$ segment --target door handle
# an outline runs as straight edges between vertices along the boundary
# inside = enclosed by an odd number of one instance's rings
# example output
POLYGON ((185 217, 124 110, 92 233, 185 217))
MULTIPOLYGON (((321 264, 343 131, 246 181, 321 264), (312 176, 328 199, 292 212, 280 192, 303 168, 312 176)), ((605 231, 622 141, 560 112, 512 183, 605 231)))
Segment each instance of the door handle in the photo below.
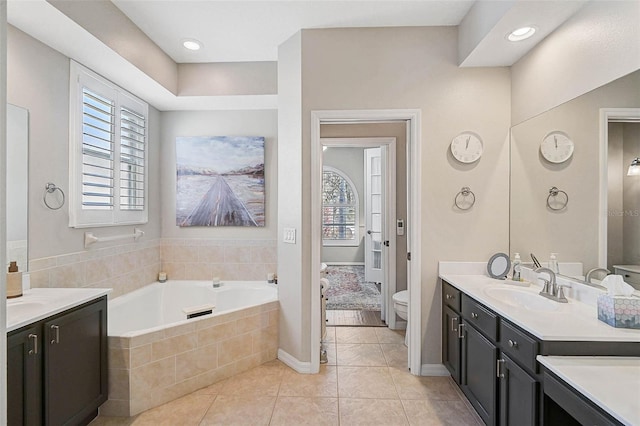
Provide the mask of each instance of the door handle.
POLYGON ((50 344, 59 344, 60 337, 59 334, 59 326, 55 325, 51 325, 51 330, 55 332, 55 338, 51 340, 50 344))
POLYGON ((459 324, 458 329, 458 338, 463 339, 464 337, 463 330, 463 326, 464 328, 465 324, 459 324))
POLYGON ((29 339, 33 339, 33 349, 30 349, 28 352, 29 355, 36 354, 38 353, 38 336, 35 334, 29 334, 28 337, 29 339))
POLYGON ((498 359, 496 365, 496 377, 501 378, 505 378, 504 373, 501 372, 501 367, 505 362, 505 360, 503 359, 498 359))
POLYGON ((451 320, 451 331, 453 332, 457 331, 457 328, 453 325, 455 324, 453 323, 458 321, 458 317, 452 317, 451 320))

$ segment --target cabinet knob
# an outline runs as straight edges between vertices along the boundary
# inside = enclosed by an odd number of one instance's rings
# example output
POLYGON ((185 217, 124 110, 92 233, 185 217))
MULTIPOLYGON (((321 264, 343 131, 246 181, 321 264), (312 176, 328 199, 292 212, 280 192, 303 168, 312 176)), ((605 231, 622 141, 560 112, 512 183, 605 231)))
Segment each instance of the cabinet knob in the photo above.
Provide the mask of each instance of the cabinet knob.
POLYGON ((477 313, 473 313, 472 311, 471 316, 473 319, 478 319, 478 317, 479 317, 477 313))
POLYGON ((509 347, 516 348, 518 347, 518 345, 517 341, 516 341, 509 339, 508 342, 509 347))
POLYGON ((452 295, 448 294, 445 295, 445 296, 447 300, 449 300, 453 298, 452 295))

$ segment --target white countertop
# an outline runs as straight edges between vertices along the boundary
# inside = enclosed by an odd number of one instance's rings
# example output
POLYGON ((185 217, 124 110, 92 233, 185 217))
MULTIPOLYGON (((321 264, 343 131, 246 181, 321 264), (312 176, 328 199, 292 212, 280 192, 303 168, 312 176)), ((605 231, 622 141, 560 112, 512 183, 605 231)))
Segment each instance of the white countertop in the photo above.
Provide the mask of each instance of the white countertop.
POLYGON ((570 298, 568 303, 549 302, 557 305, 557 311, 541 311, 528 307, 516 307, 488 295, 486 289, 493 287, 502 288, 507 287, 533 294, 542 300, 547 301, 541 296, 536 295, 541 290, 536 284, 529 287, 516 287, 505 283, 505 281, 493 279, 483 275, 472 275, 440 274, 441 278, 510 321, 542 340, 555 341, 599 341, 640 342, 640 330, 619 328, 612 327, 597 319, 597 307, 570 298))
POLYGON ((101 297, 110 293, 113 289, 105 288, 34 288, 24 292, 23 296, 17 298, 7 299, 7 333, 16 330, 24 326, 59 313, 74 307, 101 297))
POLYGON ((537 360, 564 381, 623 424, 628 425, 640 425, 640 358, 612 357, 562 356, 538 356, 537 360))

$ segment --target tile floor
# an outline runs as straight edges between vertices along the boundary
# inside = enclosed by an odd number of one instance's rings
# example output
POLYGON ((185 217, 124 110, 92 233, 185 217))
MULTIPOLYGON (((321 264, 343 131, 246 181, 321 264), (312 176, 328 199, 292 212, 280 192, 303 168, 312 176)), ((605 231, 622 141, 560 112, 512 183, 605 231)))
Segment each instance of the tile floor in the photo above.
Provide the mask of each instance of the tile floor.
POLYGON ((450 377, 419 377, 411 375, 406 368, 407 353, 403 334, 379 327, 327 327, 327 344, 329 363, 321 366, 320 374, 313 375, 300 374, 276 360, 130 418, 100 417, 92 422, 91 426, 114 425, 368 425, 483 425, 450 377))

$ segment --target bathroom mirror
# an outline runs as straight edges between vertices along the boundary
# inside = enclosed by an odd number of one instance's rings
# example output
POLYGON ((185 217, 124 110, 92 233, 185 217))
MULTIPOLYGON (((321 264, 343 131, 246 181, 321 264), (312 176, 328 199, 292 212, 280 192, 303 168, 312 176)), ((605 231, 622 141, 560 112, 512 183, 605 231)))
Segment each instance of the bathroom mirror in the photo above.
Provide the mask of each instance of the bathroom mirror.
POLYGON ((29 115, 28 110, 8 103, 7 108, 7 115, 6 180, 6 203, 7 207, 6 216, 6 229, 7 241, 5 267, 12 261, 17 261, 19 270, 24 272, 28 270, 28 151, 29 129, 29 115))
POLYGON ((505 279, 509 272, 511 263, 508 255, 504 253, 497 253, 492 256, 488 262, 487 267, 487 271, 490 276, 495 279, 505 279))
POLYGON ((619 128, 610 120, 606 130, 612 146, 601 151, 601 108, 640 108, 640 71, 636 71, 515 126, 511 130, 510 252, 522 252, 525 263, 533 252, 544 266, 552 252, 557 253, 561 265, 560 274, 581 278, 590 268, 611 266, 623 261, 627 264, 640 264, 640 235, 636 230, 634 235, 607 220, 619 216, 634 229, 640 229, 640 206, 620 203, 614 207, 607 194, 614 194, 618 199, 623 191, 638 194, 640 190, 640 176, 627 176, 622 163, 631 155, 640 156, 639 132, 630 126, 623 125, 619 128), (565 162, 550 162, 541 155, 540 146, 545 136, 553 132, 563 132, 574 142, 574 152, 565 162), (553 186, 566 192, 569 201, 563 208, 556 210, 549 208, 546 201, 553 186), (620 256, 601 250, 606 247, 617 247, 620 256), (630 140, 624 140, 624 153, 620 151, 622 135, 628 135, 630 140), (564 271, 562 263, 576 262, 574 269, 567 264, 564 271), (615 167, 611 166, 613 161, 620 163, 615 167), (600 182, 607 182, 603 189, 600 182), (610 243, 619 240, 620 244, 610 243))

